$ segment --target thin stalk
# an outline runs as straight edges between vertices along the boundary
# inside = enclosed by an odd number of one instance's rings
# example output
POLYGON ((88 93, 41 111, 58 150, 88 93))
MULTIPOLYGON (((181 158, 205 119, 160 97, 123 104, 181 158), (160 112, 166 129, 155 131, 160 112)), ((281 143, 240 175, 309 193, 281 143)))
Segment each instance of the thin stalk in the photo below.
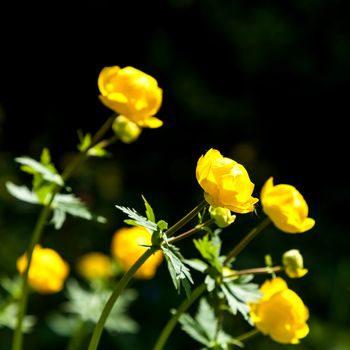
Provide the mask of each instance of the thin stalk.
POLYGON ((171 237, 168 241, 168 243, 174 243, 186 238, 198 232, 203 230, 203 228, 208 226, 214 222, 214 220, 213 219, 209 219, 209 220, 203 223, 198 225, 191 229, 177 236, 175 236, 171 237))
MULTIPOLYGON (((12 350, 21 350, 23 345, 23 335, 22 330, 23 320, 26 313, 28 298, 29 285, 28 282, 28 276, 34 249, 40 240, 45 226, 51 211, 51 205, 56 195, 62 188, 57 184, 53 189, 50 199, 43 207, 33 230, 26 254, 27 260, 27 265, 22 277, 19 304, 16 327, 14 333, 12 343, 12 350)), ((62 174, 62 178, 65 182, 73 172, 87 157, 86 152, 92 147, 102 138, 112 125, 115 116, 108 119, 96 133, 93 137, 91 145, 84 153, 80 153, 68 166, 62 174)))
POLYGON ((254 329, 252 330, 247 332, 235 338, 237 340, 241 342, 245 341, 255 336, 260 333, 260 331, 256 329, 254 329))
POLYGON ((110 313, 115 303, 120 295, 124 289, 136 272, 142 265, 155 251, 154 249, 150 248, 137 260, 123 276, 119 282, 117 283, 116 287, 112 293, 104 307, 104 308, 96 325, 93 332, 88 349, 89 350, 96 350, 98 346, 105 324, 110 313))
POLYGON ((67 349, 65 350, 77 350, 81 349, 81 346, 84 339, 88 332, 88 328, 89 328, 86 322, 85 321, 81 321, 78 325, 77 328, 70 339, 69 344, 68 342, 67 349))
POLYGON ((224 262, 224 265, 226 265, 234 258, 247 246, 249 242, 255 238, 261 231, 271 223, 270 219, 267 216, 263 221, 250 231, 234 248, 234 249, 229 252, 224 262))
POLYGON ((186 224, 191 220, 204 208, 209 204, 204 200, 200 203, 185 216, 171 227, 166 231, 166 234, 168 238, 169 238, 186 224))
POLYGON ((253 275, 260 274, 269 274, 282 271, 284 269, 280 266, 276 266, 274 267, 266 267, 254 268, 246 269, 235 271, 232 274, 226 275, 225 274, 225 278, 235 277, 236 276, 250 274, 255 274, 253 275))
POLYGON ((206 285, 204 283, 200 285, 195 289, 194 289, 189 298, 183 301, 183 302, 179 307, 176 312, 169 320, 163 329, 161 333, 158 338, 153 350, 162 350, 165 344, 176 325, 179 319, 184 312, 186 312, 189 307, 204 293, 206 289, 206 285))

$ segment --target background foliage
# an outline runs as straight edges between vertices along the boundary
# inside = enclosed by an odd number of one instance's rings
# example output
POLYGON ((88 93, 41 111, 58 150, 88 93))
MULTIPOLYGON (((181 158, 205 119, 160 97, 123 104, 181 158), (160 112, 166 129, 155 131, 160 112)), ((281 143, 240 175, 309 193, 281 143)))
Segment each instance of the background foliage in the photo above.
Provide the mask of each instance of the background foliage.
MULTIPOLYGON (((81 254, 95 249, 109 254, 111 237, 116 229, 123 225, 123 215, 115 208, 115 204, 143 209, 141 194, 145 195, 159 217, 171 223, 180 218, 201 199, 202 193, 195 179, 194 171, 197 158, 212 146, 245 165, 256 187, 255 196, 268 176, 273 175, 276 183, 291 183, 301 191, 309 204, 311 217, 316 219, 316 228, 300 236, 285 235, 271 227, 255 240, 241 256, 240 268, 263 265, 263 255, 269 252, 277 263, 285 249, 296 248, 303 252, 306 266, 310 272, 303 279, 289 282, 309 307, 311 332, 300 346, 283 346, 261 336, 247 343, 246 349, 290 349, 347 350, 350 343, 350 265, 346 199, 350 190, 345 169, 348 157, 347 132, 350 45, 347 2, 343 1, 255 1, 167 0, 140 5, 103 0, 89 2, 80 8, 24 8, 2 9, 1 33, 0 100, 0 274, 12 276, 15 272, 15 261, 25 248, 38 212, 37 207, 16 201, 7 194, 4 185, 7 179, 21 184, 31 180, 20 171, 13 158, 25 155, 38 159, 43 147, 49 147, 54 162, 61 170, 75 151, 77 143, 77 129, 93 133, 111 113, 98 101, 97 78, 102 67, 115 65, 136 67, 155 77, 164 91, 164 101, 158 117, 166 124, 159 130, 143 130, 141 138, 132 145, 117 144, 111 147, 112 158, 92 159, 80 168, 70 182, 71 187, 94 211, 108 219, 107 225, 70 218, 59 232, 48 226, 42 244, 58 250, 72 266, 81 254)), ((172 288, 164 265, 159 270, 155 279, 146 282, 134 281, 132 286, 140 290, 138 299, 132 304, 131 314, 142 327, 138 336, 103 337, 104 345, 122 349, 151 348, 171 309, 182 300, 172 288)), ((45 315, 65 298, 63 293, 43 299, 33 295, 28 310, 43 317, 36 333, 30 336, 27 349, 61 349, 67 339, 57 337, 44 323, 45 315)), ((259 220, 252 215, 239 215, 235 224, 225 231, 223 238, 228 251, 259 220)), ((167 348, 174 349, 193 343, 178 327, 167 348)), ((6 348, 12 333, 0 328, 0 348, 6 348)), ((184 256, 194 251, 187 240, 181 246, 184 256)), ((231 328, 239 334, 243 325, 237 321, 231 328)))

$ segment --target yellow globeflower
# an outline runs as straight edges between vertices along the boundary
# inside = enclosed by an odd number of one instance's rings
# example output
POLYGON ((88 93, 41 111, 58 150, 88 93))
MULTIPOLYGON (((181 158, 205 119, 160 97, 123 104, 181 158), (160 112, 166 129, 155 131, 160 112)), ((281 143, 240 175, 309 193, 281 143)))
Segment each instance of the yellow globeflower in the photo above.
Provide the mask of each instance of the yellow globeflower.
POLYGON ((277 228, 287 233, 301 233, 311 229, 315 223, 314 219, 308 217, 308 206, 302 195, 298 191, 295 187, 285 184, 281 184, 274 186, 272 177, 270 177, 263 186, 260 197, 263 209, 265 213, 271 220, 277 228))
POLYGON ((223 207, 237 213, 247 213, 254 211, 254 204, 259 201, 252 196, 254 185, 250 180, 249 176, 245 168, 240 164, 229 158, 223 157, 219 151, 211 148, 207 153, 199 158, 196 169, 196 177, 199 184, 205 192, 205 198, 208 203, 214 207, 223 207))
MULTIPOLYGON (((44 294, 56 293, 62 290, 64 286, 64 283, 69 273, 69 266, 56 251, 48 248, 43 248, 39 245, 36 245, 32 257, 31 264, 29 270, 28 280, 31 287, 38 292, 44 294)), ((24 272, 27 266, 27 258, 25 253, 17 261, 17 268, 20 273, 24 272)))
POLYGON ((277 342, 285 344, 294 344, 299 343, 299 339, 303 338, 309 333, 309 328, 306 322, 309 316, 308 310, 299 296, 293 291, 289 289, 285 281, 278 277, 271 280, 266 280, 260 289, 263 295, 260 301, 250 304, 250 313, 251 319, 257 329, 277 342))
POLYGON ((154 117, 160 108, 162 101, 162 89, 158 87, 157 81, 151 76, 135 68, 129 66, 124 68, 117 66, 103 68, 98 77, 98 86, 101 94, 99 96, 103 104, 117 113, 123 115, 141 127, 157 128, 163 125, 162 121, 154 117))
POLYGON ((84 255, 78 260, 77 265, 77 270, 79 274, 83 277, 88 280, 101 279, 106 279, 112 276, 112 261, 110 257, 106 255, 99 252, 92 252, 84 255))
MULTIPOLYGON (((122 266, 124 270, 128 270, 145 251, 151 244, 151 234, 145 227, 134 227, 122 228, 116 231, 113 237, 111 247, 113 255, 122 266)), ((163 254, 161 251, 157 251, 143 263, 143 264, 137 271, 134 276, 143 279, 150 279, 155 275, 157 268, 163 260, 163 254)))

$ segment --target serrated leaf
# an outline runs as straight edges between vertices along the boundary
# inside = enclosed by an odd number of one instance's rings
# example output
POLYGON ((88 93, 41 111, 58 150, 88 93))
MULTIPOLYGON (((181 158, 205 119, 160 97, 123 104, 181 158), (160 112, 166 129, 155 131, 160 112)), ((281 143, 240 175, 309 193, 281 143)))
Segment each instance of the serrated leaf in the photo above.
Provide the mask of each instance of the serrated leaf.
POLYGON ((179 319, 179 321, 182 327, 181 328, 192 338, 203 345, 208 346, 210 345, 210 341, 207 337, 205 332, 201 326, 201 325, 188 314, 183 314, 179 319))
POLYGON ((156 223, 149 220, 145 217, 139 214, 135 209, 116 205, 116 208, 120 210, 129 216, 129 218, 133 220, 131 225, 137 226, 141 226, 146 228, 152 232, 157 231, 157 225, 156 223))
POLYGON ((160 246, 162 250, 166 259, 169 271, 176 290, 180 293, 180 289, 182 285, 185 290, 187 297, 191 296, 190 295, 190 283, 194 284, 191 276, 190 271, 183 262, 183 258, 178 248, 172 245, 166 245, 164 244, 160 246))
MULTIPOLYGON (((14 330, 15 329, 17 324, 18 305, 16 302, 12 302, 5 305, 3 305, 0 309, 0 328, 4 326, 14 330)), ((23 321, 22 327, 22 331, 26 333, 31 333, 32 329, 36 322, 36 318, 34 316, 30 315, 25 315, 23 321)))
POLYGON ((50 222, 54 225, 55 229, 58 230, 62 227, 66 219, 66 213, 62 210, 58 208, 55 208, 53 211, 53 215, 50 222))
POLYGON ((202 261, 203 260, 195 259, 184 259, 183 262, 187 265, 196 270, 203 273, 206 271, 209 266, 209 265, 202 261))
POLYGON ((13 183, 8 181, 5 185, 8 192, 14 197, 25 202, 35 204, 39 204, 39 202, 37 196, 27 187, 23 185, 21 186, 16 185, 13 183))
POLYGON ((52 205, 54 210, 54 214, 52 219, 55 227, 61 227, 65 218, 66 213, 76 217, 79 217, 88 220, 94 220, 101 223, 105 223, 107 221, 104 217, 93 214, 87 207, 84 202, 82 202, 79 198, 72 194, 57 194, 54 199, 52 205))
POLYGON ((206 299, 207 298, 201 298, 199 303, 198 310, 196 316, 196 320, 201 326, 204 329, 208 339, 213 340, 215 339, 216 334, 218 326, 218 322, 215 316, 213 309, 209 304, 206 299))
MULTIPOLYGON (((65 311, 71 314, 77 315, 80 319, 97 323, 104 307, 112 291, 108 290, 88 290, 84 289, 78 284, 76 280, 68 280, 66 289, 68 301, 63 306, 65 311)), ((129 289, 125 291, 119 296, 118 301, 113 307, 106 322, 105 326, 108 331, 114 331, 126 333, 135 333, 138 329, 138 324, 128 316, 126 312, 130 305, 137 297, 137 291, 129 289)))
POLYGON ((193 240, 195 246, 202 256, 209 264, 217 269, 217 271, 221 271, 222 269, 222 265, 220 262, 219 257, 220 249, 221 245, 220 240, 212 239, 211 240, 208 234, 202 238, 193 240))
POLYGON ((158 227, 160 231, 163 231, 168 229, 168 224, 167 222, 163 220, 159 220, 157 223, 157 227, 158 227))
POLYGON ((22 156, 24 157, 19 157, 15 158, 15 161, 26 167, 23 169, 28 169, 28 166, 32 171, 32 173, 38 173, 42 175, 44 180, 54 183, 58 185, 63 186, 64 184, 63 180, 60 175, 53 171, 51 167, 46 166, 37 161, 36 160, 26 156, 22 156))
POLYGON ((214 278, 208 274, 205 278, 204 282, 206 285, 208 292, 212 292, 215 288, 216 284, 216 282, 214 278))
POLYGON ((146 198, 142 195, 142 198, 144 202, 146 210, 145 211, 147 219, 152 222, 155 222, 155 217, 154 212, 152 208, 148 202, 147 202, 146 198))

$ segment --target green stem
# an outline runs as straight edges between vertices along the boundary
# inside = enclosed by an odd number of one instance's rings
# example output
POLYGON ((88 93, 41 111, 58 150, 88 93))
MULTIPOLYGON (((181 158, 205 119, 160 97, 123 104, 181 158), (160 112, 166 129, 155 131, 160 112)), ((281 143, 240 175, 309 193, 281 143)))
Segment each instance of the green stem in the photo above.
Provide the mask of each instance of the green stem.
POLYGON ((171 227, 166 231, 166 234, 168 238, 169 238, 186 224, 191 220, 204 208, 209 204, 204 200, 200 203, 185 216, 171 227))
MULTIPOLYGON (((39 216, 33 231, 31 237, 26 253, 27 261, 27 265, 22 277, 19 304, 19 310, 18 310, 16 327, 14 333, 12 343, 12 350, 21 350, 23 345, 23 341, 22 326, 27 307, 29 286, 28 281, 28 276, 34 249, 40 240, 46 223, 51 211, 51 205, 56 195, 62 188, 57 184, 52 190, 51 196, 49 200, 42 209, 39 216)), ((83 153, 80 153, 68 166, 62 174, 62 178, 65 182, 73 172, 81 163, 81 162, 87 158, 87 151, 97 143, 104 135, 108 131, 112 124, 116 116, 112 116, 106 121, 93 137, 90 147, 83 153)))
POLYGON ((103 310, 93 332, 88 349, 89 350, 96 350, 98 346, 105 324, 110 313, 114 305, 121 293, 129 282, 136 272, 141 266, 155 251, 155 249, 150 248, 137 260, 123 276, 116 286, 110 297, 105 305, 103 310))
POLYGON ((273 267, 268 267, 254 268, 246 269, 235 271, 231 274, 227 275, 225 275, 225 279, 227 278, 231 278, 236 276, 250 274, 271 274, 273 273, 282 271, 284 269, 280 266, 277 266, 273 267))
POLYGON ((204 227, 208 226, 214 222, 214 221, 215 220, 211 219, 199 225, 198 225, 191 229, 179 235, 174 237, 174 236, 169 239, 168 242, 169 243, 174 243, 186 238, 202 230, 203 230, 204 227))
POLYGON ((195 289, 194 289, 189 298, 184 301, 179 307, 176 312, 170 319, 165 326, 162 331, 158 338, 153 350, 162 350, 165 344, 176 325, 180 317, 193 303, 196 300, 204 293, 206 289, 206 285, 204 283, 200 285, 195 289))
POLYGON ((229 252, 224 262, 224 265, 226 265, 234 258, 247 246, 249 242, 255 238, 261 231, 271 223, 270 219, 267 216, 261 223, 254 228, 236 245, 234 249, 229 252))
POLYGON ((235 339, 241 342, 242 342, 249 339, 250 338, 254 336, 255 336, 260 333, 259 330, 255 329, 252 330, 245 333, 240 336, 236 337, 235 339))
POLYGON ((81 321, 78 325, 77 328, 70 339, 66 350, 77 350, 81 349, 81 345, 88 331, 88 326, 85 321, 81 321))

